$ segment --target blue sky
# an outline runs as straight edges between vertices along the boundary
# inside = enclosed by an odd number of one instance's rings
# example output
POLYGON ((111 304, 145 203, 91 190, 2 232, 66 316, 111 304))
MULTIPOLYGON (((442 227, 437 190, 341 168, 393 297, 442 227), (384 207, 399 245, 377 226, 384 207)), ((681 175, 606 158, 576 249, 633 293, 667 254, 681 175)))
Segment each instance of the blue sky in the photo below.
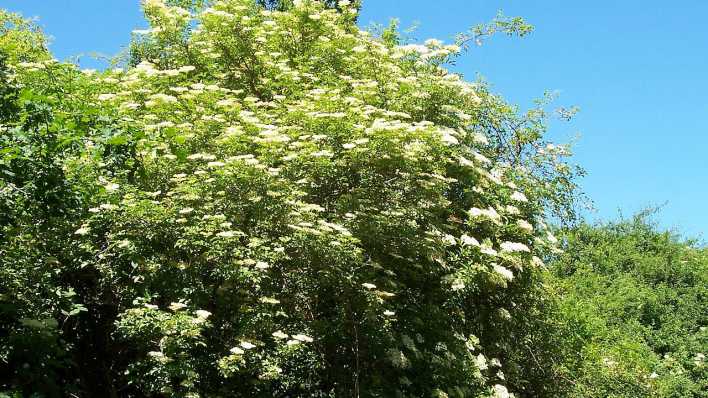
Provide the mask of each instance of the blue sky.
MULTIPOLYGON (((360 24, 384 23, 394 16, 400 19, 402 28, 419 25, 413 36, 421 40, 432 37, 451 41, 455 34, 479 23, 491 20, 500 9, 508 16, 522 16, 537 29, 524 39, 496 37, 465 55, 454 69, 473 79, 480 73, 501 94, 511 102, 526 106, 546 90, 557 90, 561 95, 556 105, 577 105, 582 110, 572 123, 554 124, 551 133, 554 139, 566 141, 580 134, 575 150, 575 161, 589 172, 581 185, 598 210, 588 218, 610 220, 621 214, 628 216, 647 206, 664 205, 657 219, 662 227, 673 229, 687 236, 702 236, 708 229, 708 75, 708 32, 703 19, 708 13, 708 1, 687 0, 677 3, 654 0, 602 0, 587 2, 560 0, 365 0, 360 24)), ((72 55, 98 53, 110 56, 119 52, 128 41, 131 30, 146 26, 136 0, 0 0, 0 7, 39 17, 40 25, 54 38, 51 48, 57 58, 65 60, 72 55)), ((93 67, 96 63, 87 59, 82 64, 93 67)))

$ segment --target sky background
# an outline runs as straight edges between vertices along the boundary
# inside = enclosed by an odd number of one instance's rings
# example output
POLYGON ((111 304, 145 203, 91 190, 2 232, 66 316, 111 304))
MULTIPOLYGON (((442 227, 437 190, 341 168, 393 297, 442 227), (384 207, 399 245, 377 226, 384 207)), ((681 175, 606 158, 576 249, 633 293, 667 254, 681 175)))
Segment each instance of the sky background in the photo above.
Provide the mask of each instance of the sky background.
MULTIPOLYGON (((508 16, 522 16, 537 29, 524 39, 497 36, 466 53, 453 69, 473 81, 478 74, 492 84, 493 91, 525 109, 546 90, 558 91, 560 96, 553 107, 578 105, 580 112, 571 123, 553 123, 550 133, 554 140, 565 142, 577 137, 574 161, 589 172, 580 183, 584 191, 592 200, 596 211, 587 214, 590 220, 613 220, 621 214, 627 217, 646 207, 664 205, 655 219, 663 228, 672 229, 685 236, 706 239, 708 227, 708 33, 705 28, 708 0, 685 0, 679 3, 654 0, 600 0, 589 2, 571 2, 563 0, 365 0, 359 24, 385 23, 392 17, 399 17, 402 28, 419 25, 412 36, 420 42, 430 37, 452 42, 455 35, 479 23, 490 21, 500 9, 508 16)), ((93 53, 113 56, 124 49, 133 29, 146 27, 137 0, 0 0, 0 7, 38 18, 40 24, 52 38, 51 50, 60 61, 83 53, 82 67, 96 67, 101 65, 89 58, 93 53)))

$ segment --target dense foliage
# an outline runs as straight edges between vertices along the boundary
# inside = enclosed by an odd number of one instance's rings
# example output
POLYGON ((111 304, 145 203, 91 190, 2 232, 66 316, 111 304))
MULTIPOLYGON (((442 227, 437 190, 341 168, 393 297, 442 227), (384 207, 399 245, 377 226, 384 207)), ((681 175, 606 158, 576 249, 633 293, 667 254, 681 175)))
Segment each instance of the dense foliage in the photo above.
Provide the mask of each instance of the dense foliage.
POLYGON ((15 14, 0 13, 0 396, 158 397, 297 396, 407 397, 706 396, 706 252, 638 221, 601 226, 582 225, 564 229, 560 245, 544 221, 550 216, 566 227, 575 220, 576 178, 582 171, 568 165, 569 148, 544 141, 547 116, 542 105, 522 114, 480 82, 470 83, 446 69, 468 45, 496 32, 523 35, 532 29, 521 19, 500 17, 459 36, 456 43, 408 44, 393 24, 372 34, 356 26, 359 1, 146 0, 143 5, 151 29, 134 32, 123 67, 99 72, 52 60, 38 27, 15 14))
POLYGON ((567 364, 573 383, 572 396, 583 397, 708 397, 708 368, 705 362, 705 355, 708 348, 708 251, 684 242, 667 232, 660 232, 649 222, 646 213, 627 221, 597 226, 582 225, 564 235, 564 254, 554 261, 555 285, 560 292, 562 317, 566 320, 569 333, 565 344, 578 350, 580 355, 567 364))
POLYGON ((553 240, 542 219, 573 188, 572 171, 562 162, 567 149, 543 143, 543 113, 521 115, 481 85, 469 83, 441 67, 459 54, 460 46, 429 39, 424 45, 403 45, 393 28, 377 38, 355 26, 357 8, 341 0, 338 12, 313 1, 296 2, 286 11, 270 11, 248 0, 201 2, 148 0, 143 5, 152 29, 135 33, 128 67, 98 73, 51 60, 35 27, 8 13, 2 15, 10 32, 3 36, 4 111, 1 129, 0 187, 2 212, 0 259, 0 381, 5 389, 51 396, 508 396, 509 391, 535 396, 552 394, 556 387, 552 357, 557 344, 548 337, 541 257, 553 251, 553 240))

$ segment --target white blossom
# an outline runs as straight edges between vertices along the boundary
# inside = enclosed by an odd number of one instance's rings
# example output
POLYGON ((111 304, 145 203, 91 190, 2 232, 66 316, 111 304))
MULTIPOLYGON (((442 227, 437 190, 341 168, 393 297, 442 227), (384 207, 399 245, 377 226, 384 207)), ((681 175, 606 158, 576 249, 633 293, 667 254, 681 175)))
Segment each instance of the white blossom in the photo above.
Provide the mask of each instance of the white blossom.
POLYGON ((106 94, 101 94, 98 96, 98 100, 101 101, 107 101, 112 99, 116 97, 116 95, 111 93, 104 93, 106 94))
POLYGON ((528 202, 528 200, 524 194, 518 191, 516 191, 511 195, 511 199, 520 202, 528 202))
POLYGON ((504 242, 500 245, 502 252, 530 252, 530 250, 528 246, 522 243, 514 242, 510 242, 506 241, 508 242, 504 242))
POLYGON ((187 305, 183 303, 179 302, 172 302, 168 308, 173 311, 178 311, 182 309, 187 307, 187 305))
POLYGON ((77 235, 87 235, 89 232, 90 234, 90 228, 87 226, 82 226, 74 232, 77 235))
POLYGON ((156 351, 149 351, 147 355, 153 358, 159 359, 160 358, 164 358, 165 356, 162 352, 156 351))
POLYGON ((248 350, 252 349, 256 347, 257 346, 247 341, 241 341, 240 343, 240 347, 241 347, 244 349, 248 350))
POLYGON ((505 279, 509 281, 513 280, 514 275, 512 271, 504 267, 494 263, 493 268, 494 271, 505 279))
POLYGON ((512 396, 508 391, 508 390, 505 386, 498 384, 497 384, 493 386, 493 398, 512 398, 512 396))
POLYGON ((294 339, 303 342, 312 342, 314 341, 313 338, 303 334, 297 334, 290 336, 294 339))
POLYGON ((533 232, 534 228, 533 227, 528 221, 519 219, 521 220, 517 220, 517 226, 524 231, 529 233, 533 232))
POLYGON ((460 238, 461 241, 463 245, 478 246, 480 246, 480 243, 475 238, 465 234, 463 234, 460 238))
POLYGON ((478 369, 480 370, 484 370, 488 369, 487 359, 484 355, 480 353, 475 359, 475 363, 478 369))
POLYGON ((263 297, 259 299, 260 302, 268 304, 279 304, 280 302, 280 301, 274 298, 270 297, 263 297))

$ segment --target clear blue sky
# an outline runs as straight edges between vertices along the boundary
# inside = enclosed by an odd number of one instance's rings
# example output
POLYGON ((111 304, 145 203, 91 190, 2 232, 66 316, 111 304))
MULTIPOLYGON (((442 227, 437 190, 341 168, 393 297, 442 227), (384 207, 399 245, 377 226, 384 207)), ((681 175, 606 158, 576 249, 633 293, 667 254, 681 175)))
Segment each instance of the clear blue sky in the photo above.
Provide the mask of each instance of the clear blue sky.
MULTIPOLYGON (((546 90, 558 90, 561 95, 557 105, 578 105, 581 111, 571 124, 554 124, 552 135, 562 141, 581 134, 575 149, 575 161, 587 169, 589 175, 581 182, 584 190, 594 202, 597 211, 590 219, 614 219, 620 212, 627 216, 642 208, 666 203, 657 219, 664 228, 673 228, 688 236, 704 235, 708 227, 708 31, 705 27, 708 2, 701 0, 687 0, 677 3, 654 0, 602 0, 587 2, 560 0, 365 0, 360 23, 386 22, 392 17, 399 17, 403 29, 419 22, 415 37, 422 40, 432 37, 449 40, 472 25, 492 19, 499 9, 509 16, 521 15, 536 27, 535 32, 523 39, 494 38, 465 56, 454 69, 473 79, 478 72, 492 83, 494 90, 512 102, 525 106, 546 90)), ((128 42, 130 30, 146 26, 136 0, 0 0, 0 6, 30 16, 38 16, 45 31, 53 37, 51 48, 58 59, 95 52, 113 56, 128 42)))

